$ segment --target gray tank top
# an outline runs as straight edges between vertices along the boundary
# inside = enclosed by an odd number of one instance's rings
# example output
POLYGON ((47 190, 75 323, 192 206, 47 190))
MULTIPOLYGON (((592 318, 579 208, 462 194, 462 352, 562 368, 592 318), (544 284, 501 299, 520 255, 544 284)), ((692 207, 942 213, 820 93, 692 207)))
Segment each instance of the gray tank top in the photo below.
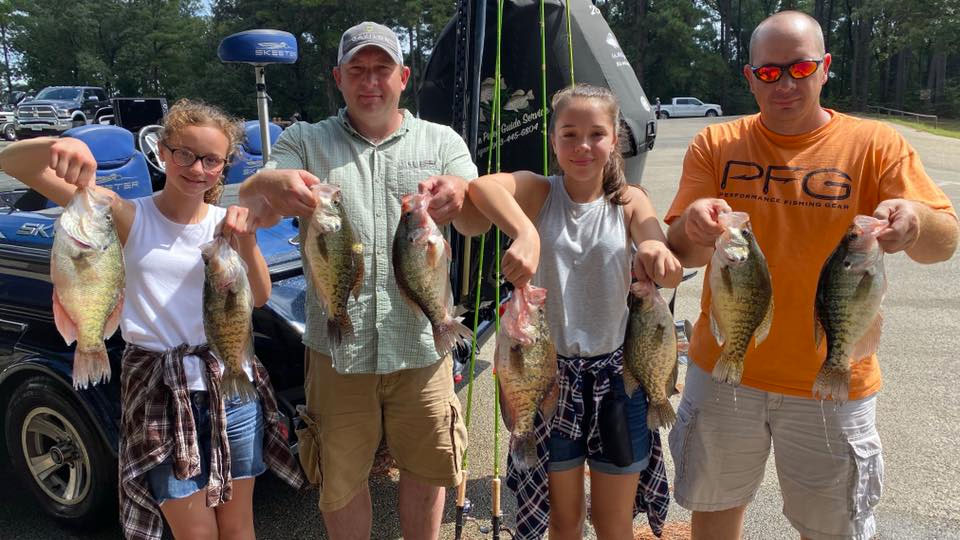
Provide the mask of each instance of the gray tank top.
POLYGON ((557 352, 566 357, 586 357, 609 354, 622 345, 628 317, 627 296, 629 290, 632 249, 628 239, 623 206, 613 204, 604 197, 582 204, 571 201, 560 176, 551 176, 549 193, 535 221, 541 240, 540 265, 531 283, 547 289, 547 315, 557 352))

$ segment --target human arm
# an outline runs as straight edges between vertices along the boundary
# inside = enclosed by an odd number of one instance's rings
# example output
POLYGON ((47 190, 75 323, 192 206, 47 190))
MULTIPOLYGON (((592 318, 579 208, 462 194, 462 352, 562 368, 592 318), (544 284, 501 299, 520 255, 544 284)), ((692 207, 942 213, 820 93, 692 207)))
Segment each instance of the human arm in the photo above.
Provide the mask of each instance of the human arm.
POLYGON ((278 169, 263 169, 250 177, 242 183, 238 191, 238 201, 240 205, 250 209, 249 219, 244 223, 244 233, 251 233, 257 228, 274 226, 283 216, 298 216, 305 219, 311 215, 316 205, 316 201, 309 187, 321 182, 317 177, 304 170, 278 169))
POLYGON ((882 249, 889 254, 903 251, 916 262, 927 264, 945 261, 956 252, 960 227, 956 217, 948 212, 935 210, 924 203, 903 199, 889 199, 881 202, 873 213, 874 217, 888 220, 889 224, 877 237, 882 249))
POLYGON ((489 229, 490 223, 479 211, 467 195, 468 183, 464 178, 450 175, 441 175, 428 178, 419 183, 418 188, 420 193, 429 193, 431 197, 428 211, 435 222, 441 226, 452 222, 457 231, 466 236, 474 236, 485 233, 489 229))
POLYGON ((249 208, 233 205, 228 208, 225 216, 220 226, 220 235, 231 244, 246 264, 248 281, 250 285, 255 307, 262 306, 268 300, 272 287, 268 266, 258 246, 255 232, 245 232, 250 230, 246 223, 249 218, 249 208))
POLYGON ((633 264, 634 275, 639 279, 650 279, 662 287, 675 288, 682 280, 682 266, 668 246, 661 226, 651 202, 645 192, 638 187, 629 186, 625 211, 628 221, 630 238, 636 248, 633 264))
POLYGON ((44 137, 17 142, 0 151, 0 167, 6 173, 16 178, 48 199, 61 206, 67 206, 78 186, 88 187, 111 199, 111 209, 121 243, 125 244, 135 213, 134 205, 108 189, 99 187, 95 184, 97 165, 94 157, 86 144, 78 139, 70 137, 56 138, 44 137))
POLYGON ((722 199, 705 198, 694 201, 670 226, 667 233, 667 241, 668 245, 684 267, 699 267, 707 264, 713 255, 715 239, 724 231, 718 220, 719 213, 732 211, 729 205, 722 199))
POLYGON ((540 248, 540 237, 531 220, 538 212, 550 187, 543 178, 530 172, 521 171, 516 173, 501 173, 480 177, 469 183, 469 197, 480 213, 496 225, 514 241, 504 254, 501 268, 506 278, 518 288, 526 285, 535 273, 539 264, 540 248))

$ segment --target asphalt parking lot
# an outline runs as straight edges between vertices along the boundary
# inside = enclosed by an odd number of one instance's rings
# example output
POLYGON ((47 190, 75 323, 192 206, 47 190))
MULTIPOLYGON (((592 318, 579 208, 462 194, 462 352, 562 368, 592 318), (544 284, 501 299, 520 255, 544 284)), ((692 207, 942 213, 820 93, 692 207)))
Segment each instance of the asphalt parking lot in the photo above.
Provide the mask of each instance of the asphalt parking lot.
MULTIPOLYGON (((960 426, 958 391, 960 380, 960 256, 935 266, 920 266, 901 254, 886 258, 890 286, 884 303, 885 323, 880 354, 886 385, 878 400, 878 421, 886 462, 885 491, 878 510, 879 539, 931 539, 960 538, 960 474, 956 465, 960 426)), ((477 523, 468 523, 464 538, 489 538, 477 526, 489 524, 490 492, 494 451, 493 389, 490 365, 493 350, 492 341, 482 350, 478 363, 470 431, 468 497, 472 500, 477 523)), ((255 512, 258 538, 266 539, 326 538, 313 493, 295 493, 269 474, 258 481, 255 497, 255 512)), ((676 119, 660 122, 655 150, 648 157, 643 181, 660 215, 664 214, 674 194, 686 145, 710 119, 676 119)), ((0 538, 34 539, 63 538, 119 539, 119 530, 111 527, 92 535, 80 535, 64 530, 38 511, 15 480, 9 468, 0 463, 0 538)), ((928 172, 960 208, 960 172, 952 159, 960 153, 960 141, 897 126, 917 150, 928 172)), ((782 514, 776 476, 771 459, 761 490, 747 512, 745 539, 798 538, 782 514)), ((396 485, 388 475, 371 479, 375 519, 373 539, 400 539, 396 506, 396 485)), ((683 284, 678 292, 677 317, 694 319, 697 314, 702 275, 683 284)), ((453 491, 449 491, 441 539, 453 538, 453 491)), ((515 506, 511 493, 504 487, 502 500, 506 526, 512 526, 515 506)), ((669 519, 682 524, 690 515, 672 504, 669 519)), ((505 463, 506 433, 501 426, 500 463, 505 463)), ((466 386, 458 392, 462 402, 466 403, 466 386)), ((0 190, 13 184, 0 179, 0 190)), ((645 527, 644 518, 638 518, 637 528, 645 527)))

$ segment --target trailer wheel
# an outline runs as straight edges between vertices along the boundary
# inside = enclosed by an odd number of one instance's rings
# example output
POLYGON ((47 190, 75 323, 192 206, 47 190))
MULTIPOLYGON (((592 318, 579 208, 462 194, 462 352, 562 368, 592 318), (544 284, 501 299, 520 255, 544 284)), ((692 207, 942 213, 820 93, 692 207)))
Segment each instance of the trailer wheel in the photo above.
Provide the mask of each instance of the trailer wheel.
POLYGON ((7 450, 16 475, 46 513, 68 526, 84 529, 92 529, 115 523, 116 502, 117 464, 98 434, 64 387, 44 375, 26 379, 13 393, 6 414, 5 425, 7 450))

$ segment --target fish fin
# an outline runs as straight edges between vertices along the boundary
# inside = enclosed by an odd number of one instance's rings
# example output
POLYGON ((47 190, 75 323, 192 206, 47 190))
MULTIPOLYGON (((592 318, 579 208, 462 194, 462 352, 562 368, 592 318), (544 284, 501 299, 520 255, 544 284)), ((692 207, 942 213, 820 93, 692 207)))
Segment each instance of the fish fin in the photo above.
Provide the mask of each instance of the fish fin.
POLYGON ((255 388, 244 371, 235 372, 228 368, 224 373, 221 382, 221 390, 224 398, 238 398, 242 402, 247 402, 255 400, 258 396, 255 388))
POLYGON ((449 318, 442 322, 437 326, 433 328, 435 345, 437 352, 441 355, 445 355, 451 351, 460 341, 470 339, 473 334, 471 330, 462 324, 462 317, 455 318, 449 318))
POLYGON ((502 381, 498 377, 499 394, 498 392, 501 415, 504 424, 508 431, 513 431, 515 426, 515 419, 516 413, 510 402, 506 397, 502 381))
POLYGON ((870 326, 860 339, 854 344, 851 359, 851 363, 855 363, 867 356, 871 356, 877 351, 882 331, 882 326, 883 318, 882 314, 879 310, 870 326))
POLYGON ((725 341, 723 333, 719 325, 715 316, 715 309, 713 304, 711 302, 710 317, 710 326, 711 332, 715 339, 718 345, 722 347, 725 341))
POLYGON ((818 350, 820 348, 822 343, 825 336, 825 331, 819 318, 819 314, 815 312, 814 322, 814 333, 815 345, 818 350))
POLYGON ((543 417, 544 421, 548 421, 553 418, 558 405, 559 395, 559 387, 555 380, 544 397, 539 408, 543 417))
POLYGON ((672 373, 666 390, 668 396, 676 395, 680 393, 680 389, 678 387, 678 382, 679 362, 675 359, 672 373))
POLYGON ((774 307, 773 297, 771 296, 765 316, 757 328, 754 333, 755 340, 754 341, 754 346, 757 347, 768 337, 772 324, 773 319, 774 307))
POLYGON ((355 266, 355 275, 351 290, 354 300, 358 300, 361 291, 364 275, 365 268, 363 260, 362 250, 363 250, 362 244, 358 243, 353 245, 355 266))
POLYGON ((640 384, 636 377, 624 365, 624 369, 622 374, 624 386, 625 391, 628 398, 632 398, 637 389, 639 388, 640 384))
POLYGON ((743 367, 742 362, 737 362, 729 359, 726 353, 722 353, 714 367, 712 374, 714 380, 721 383, 726 383, 735 386, 739 385, 742 377, 743 367))
POLYGON ((427 262, 431 268, 436 268, 445 259, 443 259, 445 251, 449 252, 450 248, 448 244, 444 238, 442 243, 432 238, 427 241, 426 252, 427 256, 426 258, 427 262))
POLYGON ((849 397, 849 391, 850 371, 846 370, 838 369, 825 361, 818 373, 813 386, 812 393, 814 398, 822 400, 827 399, 832 399, 840 403, 845 402, 849 397))
POLYGON ((647 423, 648 427, 651 431, 655 431, 662 427, 667 428, 673 425, 676 420, 676 414, 669 400, 665 400, 657 403, 650 402, 648 406, 647 423))
POLYGON ((76 325, 68 313, 59 300, 56 289, 53 294, 53 314, 56 327, 61 335, 64 339, 68 346, 77 340, 77 332, 76 325))
POLYGON ((124 295, 121 289, 116 305, 106 321, 104 330, 103 339, 109 339, 117 330, 119 326, 124 300, 124 295))
POLYGON ((323 259, 327 260, 329 256, 328 251, 326 244, 326 239, 324 234, 316 234, 316 246, 318 255, 323 259))
POLYGON ((93 348, 83 349, 78 346, 75 352, 73 366, 73 385, 75 389, 84 389, 96 384, 109 381, 111 373, 110 363, 105 346, 101 340, 93 348))
POLYGON ((515 467, 520 471, 526 471, 536 466, 538 458, 536 448, 536 443, 535 434, 531 432, 527 434, 512 434, 510 441, 510 452, 513 459, 515 467))

